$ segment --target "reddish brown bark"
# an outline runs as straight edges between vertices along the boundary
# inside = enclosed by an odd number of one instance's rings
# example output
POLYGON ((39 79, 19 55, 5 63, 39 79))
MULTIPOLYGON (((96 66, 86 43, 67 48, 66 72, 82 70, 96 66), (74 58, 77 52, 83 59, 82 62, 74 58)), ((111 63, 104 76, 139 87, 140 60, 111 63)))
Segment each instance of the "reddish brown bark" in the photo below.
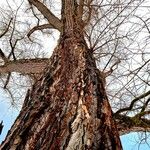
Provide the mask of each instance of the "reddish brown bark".
POLYGON ((99 71, 96 67, 92 52, 87 46, 82 34, 82 30, 76 18, 74 0, 63 0, 63 22, 64 26, 60 41, 51 58, 50 63, 43 75, 27 94, 25 101, 20 114, 8 134, 7 137, 0 147, 3 150, 11 150, 9 149, 18 150, 59 150, 63 149, 70 150, 99 150, 97 149, 106 150, 118 150, 122 149, 121 146, 118 132, 114 121, 112 117, 112 113, 105 90, 103 79, 99 71))
POLYGON ((120 146, 119 136, 114 122, 112 119, 112 113, 105 91, 103 83, 101 79, 90 50, 88 50, 86 46, 75 41, 71 41, 67 39, 64 39, 53 56, 51 65, 47 70, 44 75, 33 87, 32 91, 27 96, 21 112, 1 148, 6 150, 11 148, 18 149, 44 149, 42 150, 51 149, 100 149, 98 148, 107 149, 121 149, 120 146))

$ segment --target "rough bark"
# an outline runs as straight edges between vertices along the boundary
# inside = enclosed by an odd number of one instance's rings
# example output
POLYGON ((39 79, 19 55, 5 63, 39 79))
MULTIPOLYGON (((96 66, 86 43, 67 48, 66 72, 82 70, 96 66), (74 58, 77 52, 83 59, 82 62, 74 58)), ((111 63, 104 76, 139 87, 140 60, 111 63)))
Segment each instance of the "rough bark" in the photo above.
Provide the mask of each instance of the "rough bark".
POLYGON ((40 149, 46 150, 47 149, 100 149, 98 148, 107 149, 121 149, 120 145, 119 136, 117 132, 116 126, 112 118, 112 112, 107 98, 102 80, 101 80, 99 72, 96 68, 95 63, 92 57, 92 53, 83 44, 72 42, 66 38, 62 44, 59 47, 57 53, 53 56, 51 65, 49 67, 42 78, 36 83, 28 96, 27 96, 20 114, 8 135, 5 141, 1 146, 1 149, 40 149))
POLYGON ((0 148, 3 150, 21 150, 19 149, 28 150, 58 150, 62 149, 71 150, 96 150, 100 149, 105 150, 118 150, 122 149, 117 128, 112 116, 112 113, 105 90, 103 79, 99 71, 96 67, 92 52, 87 46, 82 33, 82 28, 78 22, 78 18, 76 16, 76 4, 74 0, 63 0, 62 3, 63 7, 62 10, 63 28, 63 32, 61 35, 59 44, 55 50, 50 60, 50 63, 43 75, 34 85, 31 91, 28 92, 21 111, 19 115, 0 148))

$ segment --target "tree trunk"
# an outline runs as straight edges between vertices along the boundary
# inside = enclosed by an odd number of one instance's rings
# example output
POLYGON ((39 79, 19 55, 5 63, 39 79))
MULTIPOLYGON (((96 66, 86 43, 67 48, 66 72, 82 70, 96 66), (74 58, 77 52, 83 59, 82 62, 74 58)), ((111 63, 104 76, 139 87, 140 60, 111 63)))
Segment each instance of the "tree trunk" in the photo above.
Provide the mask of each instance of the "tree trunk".
POLYGON ((70 150, 95 150, 99 149, 104 150, 118 150, 122 149, 121 146, 118 132, 114 121, 112 117, 112 113, 105 90, 104 80, 96 66, 92 51, 88 47, 83 37, 82 28, 76 16, 76 5, 74 0, 62 0, 63 7, 62 12, 63 28, 59 43, 50 60, 50 63, 43 75, 38 82, 34 84, 31 91, 28 92, 21 111, 19 115, 0 148, 4 150, 59 150, 63 149, 70 150))

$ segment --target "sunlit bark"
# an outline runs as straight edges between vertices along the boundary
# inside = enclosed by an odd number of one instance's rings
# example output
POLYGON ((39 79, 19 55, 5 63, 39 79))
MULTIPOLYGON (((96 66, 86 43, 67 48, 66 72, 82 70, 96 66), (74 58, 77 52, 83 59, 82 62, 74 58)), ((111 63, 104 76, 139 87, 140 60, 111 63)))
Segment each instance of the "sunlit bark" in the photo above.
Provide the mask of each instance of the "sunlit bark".
POLYGON ((62 0, 62 17, 63 27, 59 43, 54 52, 50 60, 50 63, 42 76, 34 85, 31 91, 28 91, 21 111, 19 115, 0 148, 3 150, 8 150, 12 149, 15 150, 19 149, 32 150, 38 149, 43 150, 57 150, 61 149, 72 150, 80 150, 85 149, 96 150, 100 149, 105 150, 120 150, 122 149, 117 128, 112 116, 112 112, 108 100, 103 79, 98 69, 97 69, 92 50, 89 49, 83 37, 83 27, 79 22, 77 15, 77 5, 75 0, 62 0))

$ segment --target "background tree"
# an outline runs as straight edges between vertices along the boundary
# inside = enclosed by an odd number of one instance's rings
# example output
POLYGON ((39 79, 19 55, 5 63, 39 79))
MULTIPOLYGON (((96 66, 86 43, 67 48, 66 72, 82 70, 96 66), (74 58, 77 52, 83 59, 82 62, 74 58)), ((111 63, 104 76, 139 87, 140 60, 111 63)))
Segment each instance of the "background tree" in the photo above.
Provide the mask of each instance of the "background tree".
MULTIPOLYGON (((108 1, 110 2, 102 1, 81 1, 79 12, 83 15, 80 15, 84 21, 82 25, 84 28, 84 36, 87 42, 89 48, 94 54, 94 56, 97 61, 97 65, 100 71, 100 76, 106 86, 107 91, 117 124, 120 134, 124 134, 133 131, 144 131, 149 130, 149 116, 148 118, 149 110, 149 94, 150 92, 148 87, 149 83, 149 68, 148 47, 149 39, 147 38, 149 35, 149 30, 148 26, 149 22, 148 15, 149 12, 139 13, 139 9, 146 10, 145 3, 144 1, 108 1), (126 25, 129 28, 124 29, 126 25), (107 82, 105 84, 105 77, 107 82), (140 33, 147 32, 144 34, 140 33)), ((17 72, 23 75, 28 75, 36 80, 38 77, 37 73, 41 73, 39 68, 44 68, 48 60, 44 58, 38 58, 42 56, 37 49, 38 46, 40 48, 39 42, 31 36, 38 30, 42 31, 47 28, 46 33, 53 28, 59 30, 60 32, 61 24, 58 18, 53 15, 52 10, 52 5, 50 5, 49 1, 43 1, 39 6, 38 1, 30 1, 30 8, 31 9, 26 9, 23 4, 18 7, 13 16, 10 17, 9 13, 7 17, 8 22, 3 29, 1 36, 3 46, 1 50, 2 65, 1 70, 1 74, 9 74, 5 77, 1 77, 4 83, 3 87, 8 90, 10 94, 12 93, 9 86, 12 76, 11 72, 17 72), (31 10, 36 20, 33 19, 31 24, 29 21, 23 24, 24 20, 20 21, 17 17, 19 13, 23 12, 25 10, 30 14, 30 10, 31 10), (17 26, 22 26, 20 29, 24 31, 18 31, 17 26), (32 24, 38 24, 34 27, 29 29, 32 24), (42 3, 45 4, 43 10, 41 6, 42 3), (34 55, 30 55, 32 51, 34 55), (7 46, 9 42, 10 47, 7 46), (32 69, 28 68, 32 66, 32 69)), ((5 21, 2 25, 6 24, 6 18, 5 21)), ((60 11, 57 16, 60 17, 60 11)), ((13 102, 16 101, 14 98, 13 102)), ((26 4, 27 8, 28 4, 26 4)))

